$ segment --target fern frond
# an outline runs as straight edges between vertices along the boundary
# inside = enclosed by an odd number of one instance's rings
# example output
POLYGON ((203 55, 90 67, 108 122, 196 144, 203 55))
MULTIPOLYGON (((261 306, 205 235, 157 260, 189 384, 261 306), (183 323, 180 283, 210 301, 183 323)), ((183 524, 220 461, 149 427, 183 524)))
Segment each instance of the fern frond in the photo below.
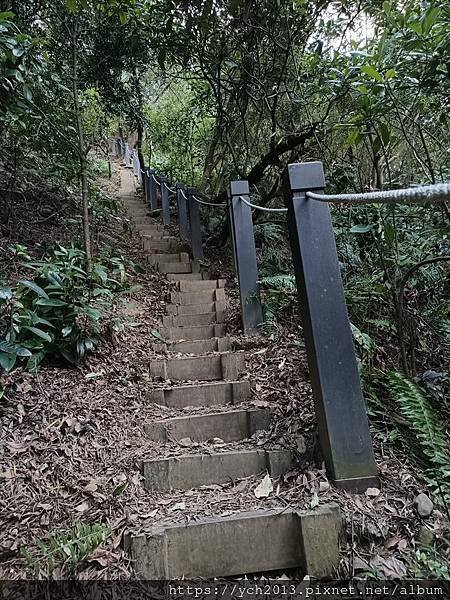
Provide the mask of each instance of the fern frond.
POLYGON ((279 274, 278 275, 261 278, 260 282, 261 286, 265 289, 277 291, 281 290, 285 290, 294 291, 296 287, 295 277, 293 275, 279 274))
POLYGON ((403 416, 407 420, 412 431, 418 440, 421 452, 430 465, 430 469, 426 475, 431 478, 435 493, 441 490, 445 501, 450 497, 450 452, 448 440, 445 428, 442 424, 438 415, 422 390, 413 382, 399 372, 391 372, 388 376, 391 393, 403 416))

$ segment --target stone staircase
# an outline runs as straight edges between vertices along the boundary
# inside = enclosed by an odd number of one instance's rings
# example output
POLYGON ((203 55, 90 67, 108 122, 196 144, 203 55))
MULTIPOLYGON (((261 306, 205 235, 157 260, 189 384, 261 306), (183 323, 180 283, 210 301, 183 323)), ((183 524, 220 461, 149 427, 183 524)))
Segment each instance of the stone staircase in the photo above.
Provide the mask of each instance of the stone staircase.
MULTIPOLYGON (((192 453, 140 461, 145 488, 151 491, 170 494, 171 490, 188 490, 206 485, 226 483, 266 472, 275 480, 294 466, 290 450, 267 450, 255 443, 253 448, 248 441, 257 431, 270 429, 272 416, 269 410, 247 407, 252 395, 251 383, 242 377, 246 369, 244 352, 233 350, 225 325, 225 279, 212 279, 191 259, 176 236, 170 235, 148 215, 144 203, 128 192, 122 198, 139 234, 150 265, 169 280, 173 289, 159 331, 163 340, 156 342, 159 354, 166 353, 165 358, 149 361, 149 373, 154 380, 164 381, 164 387, 151 386, 146 397, 148 401, 172 409, 204 406, 205 412, 198 411, 192 416, 182 415, 142 424, 146 437, 162 445, 187 439, 199 442, 219 438, 225 442, 247 441, 246 446, 205 453, 192 453), (229 406, 229 411, 211 412, 211 407, 229 406), (246 407, 238 406, 245 401, 246 407)), ((338 536, 340 525, 339 510, 334 504, 307 511, 299 511, 285 506, 244 512, 230 516, 204 519, 189 523, 155 524, 150 532, 126 535, 125 544, 134 562, 137 575, 146 579, 195 578, 232 576, 241 574, 296 569, 315 577, 332 577, 339 561, 338 536)))

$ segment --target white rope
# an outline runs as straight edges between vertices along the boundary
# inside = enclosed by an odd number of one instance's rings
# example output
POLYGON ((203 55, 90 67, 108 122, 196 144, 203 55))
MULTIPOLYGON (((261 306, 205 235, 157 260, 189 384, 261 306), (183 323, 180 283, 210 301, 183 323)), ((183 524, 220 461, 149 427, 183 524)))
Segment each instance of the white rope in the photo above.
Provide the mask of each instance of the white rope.
POLYGON ((166 182, 163 182, 163 184, 166 188, 167 190, 173 194, 176 194, 176 190, 171 188, 166 182))
POLYGON ((260 210, 266 212, 287 212, 287 208, 269 208, 258 205, 253 204, 251 203, 242 196, 238 196, 244 203, 252 208, 260 210))
POLYGON ((188 200, 187 196, 186 195, 182 189, 179 189, 180 193, 186 201, 187 200, 188 200))
POLYGON ((323 202, 340 203, 367 203, 371 202, 378 203, 384 203, 405 201, 410 202, 437 202, 445 200, 450 197, 450 182, 426 186, 420 186, 413 188, 370 192, 357 194, 358 193, 340 194, 320 194, 308 191, 305 195, 309 198, 323 202))
POLYGON ((204 201, 193 195, 192 197, 197 203, 208 206, 219 207, 224 207, 227 205, 224 203, 213 203, 204 201))
POLYGON ((157 179, 153 173, 151 175, 154 181, 159 185, 160 183, 158 179, 157 179))

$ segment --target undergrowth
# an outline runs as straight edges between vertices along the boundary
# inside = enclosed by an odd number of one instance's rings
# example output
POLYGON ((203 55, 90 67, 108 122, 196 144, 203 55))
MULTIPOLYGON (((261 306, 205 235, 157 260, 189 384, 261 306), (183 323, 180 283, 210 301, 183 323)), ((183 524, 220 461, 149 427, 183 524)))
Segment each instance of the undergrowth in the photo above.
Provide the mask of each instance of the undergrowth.
POLYGON ((66 571, 73 575, 84 560, 90 556, 113 532, 107 524, 97 523, 92 524, 76 522, 72 528, 51 533, 40 539, 36 539, 30 547, 21 548, 20 554, 30 572, 37 578, 50 578, 55 570, 66 571))
MULTIPOLYGON (((20 247, 20 256, 23 260, 23 266, 34 275, 10 284, 3 282, 0 288, 0 365, 3 370, 10 371, 19 364, 33 372, 45 358, 60 359, 74 365, 97 346, 101 338, 102 326, 110 313, 115 298, 132 291, 127 282, 127 274, 123 258, 102 253, 94 262, 89 273, 85 266, 85 253, 75 246, 67 247, 57 245, 46 250, 44 257, 39 261, 32 260, 24 247, 20 247)), ((19 252, 16 248, 12 248, 15 253, 19 252)))

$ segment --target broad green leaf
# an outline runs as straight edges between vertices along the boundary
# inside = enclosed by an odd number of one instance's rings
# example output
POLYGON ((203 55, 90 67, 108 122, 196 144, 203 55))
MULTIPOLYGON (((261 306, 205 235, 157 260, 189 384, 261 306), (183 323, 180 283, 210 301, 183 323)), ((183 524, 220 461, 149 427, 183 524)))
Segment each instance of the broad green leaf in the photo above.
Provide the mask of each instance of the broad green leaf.
POLYGON ((15 364, 17 359, 17 355, 13 354, 6 353, 0 352, 0 365, 4 370, 8 372, 13 368, 15 364))
POLYGON ((27 362, 27 369, 32 372, 36 372, 38 365, 41 363, 45 356, 45 352, 41 351, 33 355, 27 362))
POLYGON ((37 336, 43 339, 48 342, 52 342, 52 337, 46 332, 38 328, 29 326, 26 326, 23 328, 28 330, 37 336))
POLYGON ((382 144, 381 140, 378 136, 373 140, 372 145, 372 149, 375 155, 376 154, 381 150, 382 144))
POLYGON ((106 271, 103 267, 97 265, 97 266, 94 267, 93 271, 99 278, 102 282, 102 283, 106 283, 108 278, 108 275, 106 271))
POLYGON ((63 301, 62 300, 49 298, 48 297, 46 298, 42 298, 37 301, 36 304, 42 306, 54 307, 58 307, 67 306, 67 303, 63 301))
POLYGON ((20 280, 18 283, 23 287, 27 288, 33 291, 39 296, 43 298, 48 298, 47 294, 42 288, 32 281, 26 280, 20 280))
POLYGON ((429 34, 430 30, 436 23, 440 15, 440 7, 432 6, 426 12, 422 22, 422 33, 425 35, 429 34))
POLYGON ((151 333, 152 336, 158 339, 162 340, 163 338, 159 331, 155 330, 152 330, 151 333))
POLYGON ((75 12, 77 9, 77 0, 66 0, 66 7, 69 12, 75 12))
POLYGON ((381 137, 384 145, 386 146, 389 144, 390 138, 390 131, 386 124, 384 123, 380 123, 379 128, 381 137))
POLYGON ((392 68, 386 71, 385 78, 387 80, 389 80, 396 76, 396 70, 392 68))
POLYGON ((395 239, 395 233, 396 235, 395 229, 392 224, 388 223, 386 223, 384 227, 384 229, 383 233, 385 241, 391 246, 395 239))
POLYGON ((375 67, 370 65, 366 65, 362 67, 361 68, 362 73, 363 72, 370 77, 378 81, 382 81, 383 78, 382 78, 381 74, 377 71, 375 67))
POLYGON ((9 341, 4 340, 0 340, 0 351, 7 353, 13 354, 24 357, 31 356, 31 352, 27 349, 21 346, 9 341))

